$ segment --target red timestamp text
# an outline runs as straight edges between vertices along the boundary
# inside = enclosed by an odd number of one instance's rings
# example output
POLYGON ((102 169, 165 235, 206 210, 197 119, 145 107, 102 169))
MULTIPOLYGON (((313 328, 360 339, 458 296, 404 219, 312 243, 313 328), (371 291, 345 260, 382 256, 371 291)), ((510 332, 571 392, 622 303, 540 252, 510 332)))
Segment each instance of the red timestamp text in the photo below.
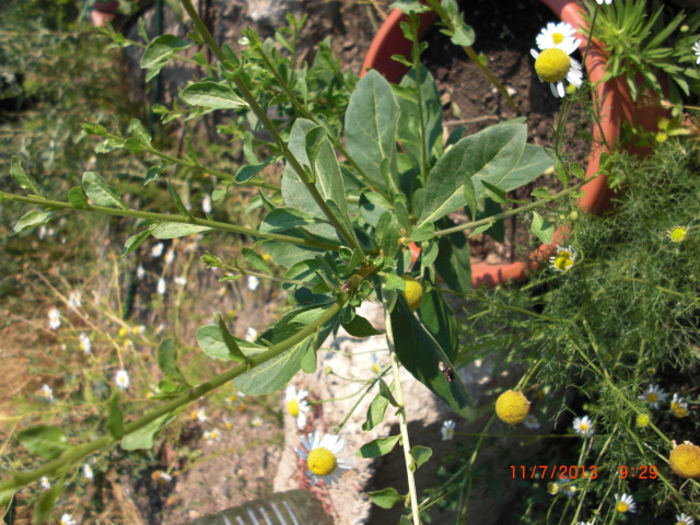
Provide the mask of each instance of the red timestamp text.
POLYGON ((635 466, 619 465, 617 471, 618 478, 623 479, 631 478, 636 479, 648 479, 653 480, 657 479, 659 475, 659 471, 657 465, 645 465, 635 466))
POLYGON ((570 480, 579 478, 598 479, 598 467, 594 465, 587 466, 579 465, 509 465, 511 479, 529 479, 533 480, 538 479, 542 480, 547 479, 551 480, 564 479, 570 480))

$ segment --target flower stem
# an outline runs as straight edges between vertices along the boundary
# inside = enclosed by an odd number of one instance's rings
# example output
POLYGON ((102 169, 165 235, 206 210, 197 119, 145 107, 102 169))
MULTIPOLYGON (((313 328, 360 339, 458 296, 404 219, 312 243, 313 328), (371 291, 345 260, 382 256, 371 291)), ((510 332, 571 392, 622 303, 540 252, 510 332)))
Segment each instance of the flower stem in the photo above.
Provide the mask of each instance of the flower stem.
POLYGON ((414 477, 415 463, 410 453, 410 444, 407 423, 405 407, 402 393, 398 357, 394 345, 393 331, 391 323, 391 318, 387 304, 385 302, 386 322, 386 335, 391 357, 391 365, 394 377, 395 390, 394 394, 398 407, 398 413, 400 430, 405 462, 410 501, 413 525, 420 525, 420 519, 416 486, 414 477))

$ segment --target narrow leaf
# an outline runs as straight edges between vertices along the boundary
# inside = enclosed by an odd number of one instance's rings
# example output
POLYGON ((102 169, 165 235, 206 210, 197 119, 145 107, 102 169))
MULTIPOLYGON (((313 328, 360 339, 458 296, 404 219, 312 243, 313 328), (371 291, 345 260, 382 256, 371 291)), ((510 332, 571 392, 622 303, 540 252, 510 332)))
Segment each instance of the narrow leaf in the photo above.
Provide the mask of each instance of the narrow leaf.
POLYGON ((229 331, 221 315, 217 312, 216 316, 219 328, 224 342, 229 352, 229 359, 238 362, 244 362, 248 360, 244 354, 241 351, 235 339, 229 331))
POLYGON ((350 322, 342 324, 343 328, 351 335, 357 337, 366 337, 380 334, 384 332, 375 329, 366 318, 365 318, 356 314, 350 322))
POLYGON ((40 195, 40 193, 37 184, 31 176, 25 172, 22 166, 20 158, 17 156, 12 156, 11 161, 10 173, 15 182, 23 189, 31 194, 40 195))
POLYGON ((211 227, 186 223, 174 222, 164 222, 155 226, 151 232, 154 237, 158 239, 171 239, 194 234, 211 230, 211 227))
POLYGON ((175 416, 168 414, 164 414, 149 423, 143 427, 122 437, 120 445, 125 450, 130 451, 142 449, 147 450, 153 447, 157 433, 172 420, 175 416))
POLYGON ((177 382, 187 384, 187 380, 182 373, 177 364, 177 350, 173 338, 167 338, 158 346, 158 363, 160 369, 166 377, 172 379, 177 382))
POLYGON ((237 95, 229 85, 211 81, 203 81, 188 85, 182 92, 181 97, 187 104, 203 107, 209 109, 236 109, 248 106, 246 102, 237 95))
POLYGON ((368 431, 380 424, 384 419, 385 413, 389 402, 386 398, 380 394, 377 394, 373 399, 367 410, 365 422, 363 423, 362 428, 364 431, 368 431))
POLYGON ((86 195, 98 206, 111 207, 118 208, 123 210, 127 209, 116 192, 110 187, 107 184, 101 176, 93 172, 84 172, 82 179, 82 185, 86 195))
POLYGON ((27 228, 29 228, 48 222, 52 216, 52 212, 49 212, 41 210, 30 210, 23 215, 13 227, 13 232, 18 233, 27 228))
POLYGON ((107 407, 108 411, 106 425, 107 431, 116 439, 121 439, 124 434, 123 415, 119 403, 120 398, 118 393, 116 393, 111 396, 107 402, 107 407))
POLYGON ((357 453, 361 458, 369 458, 378 457, 387 454, 393 449, 400 439, 400 434, 388 437, 376 439, 362 446, 357 453))

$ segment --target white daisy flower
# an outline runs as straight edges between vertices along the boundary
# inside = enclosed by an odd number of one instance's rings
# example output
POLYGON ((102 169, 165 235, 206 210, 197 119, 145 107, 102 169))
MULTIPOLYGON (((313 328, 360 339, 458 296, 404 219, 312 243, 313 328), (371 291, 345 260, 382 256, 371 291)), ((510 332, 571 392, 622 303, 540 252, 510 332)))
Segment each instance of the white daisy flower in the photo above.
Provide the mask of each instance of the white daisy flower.
POLYGON ((700 64, 700 40, 698 40, 692 47, 693 52, 694 52, 697 57, 697 59, 696 64, 700 64))
POLYGON ((208 430, 203 432, 203 437, 207 444, 212 444, 220 439, 220 434, 218 430, 216 429, 212 429, 214 430, 208 430))
POLYGON ((60 519, 59 525, 76 525, 76 522, 72 515, 68 513, 63 513, 60 519))
POLYGON ((93 481, 94 477, 94 474, 92 469, 89 464, 86 463, 82 465, 82 476, 85 481, 93 481))
POLYGON ((675 525, 693 525, 695 524, 694 519, 690 516, 684 513, 683 513, 675 515, 676 521, 675 525))
POLYGON ((532 414, 528 414, 523 421, 523 425, 528 429, 533 430, 539 429, 540 428, 540 424, 536 417, 532 414))
POLYGON ((595 525, 595 518, 592 519, 588 521, 580 521, 576 524, 579 525, 595 525))
POLYGON ((621 513, 632 512, 636 512, 636 505, 633 498, 630 494, 623 493, 622 495, 616 494, 614 496, 616 501, 615 510, 621 513))
POLYGON ((665 401, 668 396, 668 394, 657 385, 653 384, 649 385, 642 395, 638 396, 639 399, 646 401, 649 406, 655 409, 659 409, 659 403, 665 401))
POLYGON ((57 308, 53 307, 48 311, 49 327, 53 330, 57 330, 61 325, 60 313, 57 308))
POLYGON ((572 480, 566 476, 562 476, 556 482, 559 486, 559 490, 564 496, 569 497, 573 497, 577 492, 578 488, 572 480))
POLYGON ((245 340, 249 342, 252 342, 256 340, 258 336, 258 331, 253 327, 248 327, 247 331, 246 332, 245 340))
POLYGON ((166 254, 164 259, 164 263, 167 265, 171 264, 174 261, 175 257, 175 253, 173 249, 170 249, 166 254))
POLYGON ((306 425, 307 418, 307 414, 310 410, 308 403, 305 399, 308 395, 306 391, 301 389, 297 390, 293 385, 288 385, 285 391, 285 404, 287 412, 293 417, 296 418, 298 430, 303 430, 306 425))
POLYGON ((258 416, 257 416, 251 421, 251 425, 256 428, 261 426, 263 424, 263 420, 258 416))
POLYGON ((611 5, 613 0, 596 0, 597 4, 599 5, 608 4, 606 5, 611 5))
POLYGON ((45 382, 41 387, 39 391, 39 396, 46 400, 47 401, 53 401, 54 399, 53 391, 51 387, 47 384, 45 382))
POLYGON ((183 276, 176 276, 173 280, 175 284, 182 287, 186 286, 187 282, 187 278, 183 276))
POLYGON ((575 28, 566 22, 553 23, 555 22, 550 22, 542 29, 536 38, 536 43, 539 49, 543 50, 551 48, 557 48, 562 50, 569 56, 580 47, 581 41, 575 37, 575 28))
POLYGON ((140 263, 136 271, 136 275, 139 280, 141 280, 143 279, 145 275, 145 270, 144 268, 140 263))
POLYGON ((200 422, 206 422, 208 419, 206 412, 204 408, 198 408, 200 409, 192 410, 190 414, 191 419, 195 420, 195 419, 199 421, 200 422))
POLYGON ((48 478, 49 477, 43 476, 40 479, 40 484, 41 488, 47 490, 51 487, 51 483, 48 478))
POLYGON ((556 97, 564 97, 566 90, 563 80, 565 80, 578 89, 581 85, 583 80, 583 70, 581 64, 577 61, 569 56, 566 52, 558 48, 549 48, 538 52, 537 50, 531 48, 531 54, 535 59, 535 70, 541 81, 549 83, 552 94, 556 97))
POLYGON ((687 402, 675 392, 670 403, 670 409, 674 416, 678 418, 682 418, 688 416, 688 406, 687 402))
POLYGON ((454 432, 456 425, 455 420, 447 420, 443 422, 440 430, 441 436, 442 441, 452 440, 454 436, 454 432))
POLYGON ((71 308, 76 309, 82 306, 82 293, 78 290, 74 290, 69 294, 68 303, 71 308))
POLYGON ((79 335, 79 348, 86 354, 90 354, 91 352, 91 341, 89 337, 86 333, 82 332, 79 335))
POLYGON ((139 325, 134 327, 133 327, 132 331, 134 335, 142 335, 144 334, 146 330, 146 326, 144 325, 139 325))
POLYGON ((164 278, 160 278, 157 283, 157 293, 161 295, 165 295, 166 291, 166 283, 164 278))
POLYGON ((206 194, 202 199, 201 205, 202 211, 206 214, 207 214, 211 213, 212 209, 212 202, 210 194, 206 194))
POLYGON ((593 423, 589 416, 584 416, 582 417, 576 417, 573 422, 573 427, 575 432, 580 435, 586 437, 592 436, 594 433, 593 423))
POLYGON ((245 35, 238 40, 238 43, 242 46, 246 46, 249 44, 249 40, 245 35))
POLYGON ((328 485, 337 483, 341 475, 352 467, 348 460, 337 457, 345 445, 345 441, 341 439, 336 435, 328 434, 323 434, 319 431, 315 431, 306 437, 301 436, 301 442, 304 449, 295 449, 296 453, 305 460, 308 468, 306 475, 311 478, 311 483, 313 487, 319 480, 323 480, 328 485))
POLYGON ((550 265, 555 271, 566 272, 572 268, 577 257, 577 253, 571 245, 564 247, 558 245, 556 249, 556 254, 549 259, 550 265))
POLYGON ((159 258, 162 254, 164 250, 164 243, 160 242, 158 243, 152 247, 151 252, 151 256, 154 258, 159 258))
POLYGON ((125 369, 121 369, 116 372, 115 377, 115 382, 118 387, 123 390, 128 389, 130 382, 129 374, 125 369))
POLYGON ((256 291, 260 284, 260 282, 259 278, 253 275, 249 275, 247 279, 247 286, 250 291, 256 291))

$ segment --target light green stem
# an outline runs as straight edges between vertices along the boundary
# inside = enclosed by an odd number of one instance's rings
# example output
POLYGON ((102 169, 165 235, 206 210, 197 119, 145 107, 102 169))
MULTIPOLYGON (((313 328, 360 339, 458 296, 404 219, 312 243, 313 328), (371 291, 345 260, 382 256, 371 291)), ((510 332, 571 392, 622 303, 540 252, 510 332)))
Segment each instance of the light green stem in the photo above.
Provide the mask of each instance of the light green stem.
POLYGON ((413 525, 420 525, 420 518, 417 493, 414 474, 415 467, 415 463, 410 453, 410 444, 407 423, 405 407, 402 394, 398 357, 394 345, 394 340, 390 314, 387 306, 385 302, 385 314, 386 337, 390 352, 391 358, 391 365, 394 377, 395 390, 394 394, 398 407, 397 414, 399 418, 399 424, 406 469, 413 525))
POLYGON ((79 209, 74 207, 68 202, 53 200, 38 196, 26 196, 13 194, 0 191, 0 203, 4 200, 36 205, 56 210, 89 211, 108 215, 139 218, 161 223, 166 222, 200 225, 223 231, 231 232, 267 240, 283 242, 315 248, 334 251, 338 249, 338 245, 310 239, 303 239, 282 234, 264 233, 254 229, 206 219, 177 215, 148 212, 137 210, 114 208, 90 205, 79 209))
MULTIPOLYGON (((249 358, 248 364, 240 364, 216 376, 210 380, 190 389, 176 398, 153 409, 137 420, 124 426, 124 435, 128 434, 140 429, 160 417, 172 413, 191 402, 196 400, 247 371, 274 358, 315 333, 322 326, 333 318, 340 310, 345 302, 344 298, 334 303, 317 319, 288 338, 270 347, 265 351, 249 358)), ((86 456, 102 448, 113 445, 121 439, 110 435, 106 435, 92 442, 76 446, 68 450, 57 459, 49 462, 34 471, 14 473, 8 481, 0 482, 0 495, 5 491, 13 491, 34 481, 45 475, 50 475, 63 471, 86 456)))

